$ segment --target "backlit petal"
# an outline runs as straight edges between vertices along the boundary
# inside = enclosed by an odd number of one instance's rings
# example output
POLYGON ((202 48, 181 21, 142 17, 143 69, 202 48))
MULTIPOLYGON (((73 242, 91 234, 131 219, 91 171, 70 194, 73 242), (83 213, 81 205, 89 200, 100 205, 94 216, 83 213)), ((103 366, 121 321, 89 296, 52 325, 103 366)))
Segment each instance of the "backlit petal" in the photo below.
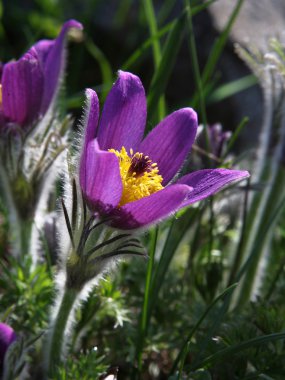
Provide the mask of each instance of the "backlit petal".
POLYGON ((179 179, 176 183, 183 184, 193 187, 193 191, 188 194, 187 198, 184 202, 184 206, 194 203, 203 199, 217 192, 226 185, 227 185, 235 181, 243 179, 249 177, 249 173, 246 171, 233 170, 225 169, 207 169, 201 170, 186 175, 179 179))
POLYGON ((91 141, 95 139, 99 116, 99 101, 96 92, 88 88, 85 93, 86 95, 85 118, 83 125, 84 129, 84 134, 82 143, 80 163, 80 180, 84 183, 86 176, 86 170, 88 170, 87 151, 88 145, 91 141))
POLYGON ((45 89, 44 96, 42 104, 42 113, 45 113, 51 103, 53 99, 56 95, 60 84, 61 78, 65 68, 66 58, 65 46, 66 38, 68 32, 71 28, 82 29, 82 25, 78 22, 74 20, 68 20, 63 26, 59 35, 55 40, 51 42, 47 41, 41 41, 37 43, 34 47, 37 51, 42 60, 43 68, 44 66, 45 84, 45 89))
POLYGON ((149 156, 153 162, 157 163, 159 171, 163 178, 163 185, 165 186, 174 176, 183 164, 191 148, 195 138, 197 129, 197 116, 195 111, 190 108, 184 108, 172 113, 163 120, 148 134, 139 147, 139 151, 149 156))
POLYGON ((112 221, 112 226, 123 229, 134 229, 150 225, 156 223, 169 216, 179 209, 192 188, 186 185, 177 185, 175 184, 165 188, 149 196, 127 204, 119 208, 114 211, 114 221, 112 221))
POLYGON ((131 147, 135 152, 143 136, 146 120, 146 101, 144 88, 139 78, 136 76, 127 72, 120 71, 119 76, 108 95, 103 110, 98 135, 98 140, 101 148, 107 150, 112 148, 120 151, 123 145, 128 151, 131 147))
POLYGON ((4 323, 0 323, 0 367, 2 362, 3 364, 5 354, 9 346, 15 341, 16 337, 16 335, 13 329, 8 325, 4 323))
POLYGON ((43 97, 44 85, 44 77, 42 69, 38 59, 36 59, 33 55, 26 53, 20 60, 8 63, 4 65, 2 80, 2 104, 4 116, 10 120, 19 124, 23 125, 33 121, 33 120, 39 116, 41 103, 43 97))
POLYGON ((98 124, 99 116, 99 102, 98 97, 95 91, 91 89, 87 89, 85 92, 86 97, 85 116, 84 128, 85 132, 85 136, 84 140, 85 144, 87 144, 96 137, 96 133, 98 124))

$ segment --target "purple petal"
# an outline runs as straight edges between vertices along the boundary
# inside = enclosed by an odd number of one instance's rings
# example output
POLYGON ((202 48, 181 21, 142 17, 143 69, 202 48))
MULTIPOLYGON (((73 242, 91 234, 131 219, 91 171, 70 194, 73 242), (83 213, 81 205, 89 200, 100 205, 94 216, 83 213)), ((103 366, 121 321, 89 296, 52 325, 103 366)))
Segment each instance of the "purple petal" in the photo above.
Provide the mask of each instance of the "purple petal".
POLYGON ((11 62, 4 65, 2 80, 2 103, 4 116, 10 120, 19 124, 23 125, 33 121, 38 117, 40 110, 41 103, 43 95, 44 79, 43 71, 39 62, 34 56, 27 52, 21 59, 15 62, 11 62))
POLYGON ((114 153, 104 151, 100 150, 97 140, 94 140, 89 143, 86 149, 86 153, 85 160, 82 160, 80 166, 80 185, 89 207, 93 210, 105 213, 118 205, 120 201, 122 193, 122 183, 121 179, 118 159, 114 153))
POLYGON ((85 144, 86 145, 96 137, 96 133, 98 124, 99 116, 99 101, 96 92, 91 89, 86 89, 85 93, 86 97, 85 119, 84 125, 85 131, 85 136, 84 140, 85 144))
POLYGON ((95 139, 96 133, 99 117, 99 101, 96 92, 88 88, 85 93, 86 97, 85 117, 84 126, 84 136, 82 146, 81 160, 80 167, 80 177, 83 181, 86 177, 86 170, 88 169, 87 154, 87 149, 88 145, 91 141, 95 139))
POLYGON ((113 86, 106 100, 102 114, 98 135, 98 140, 101 147, 105 150, 112 148, 120 150, 123 145, 128 151, 131 147, 135 152, 143 136, 146 120, 146 101, 144 88, 139 78, 131 73, 119 71, 119 77, 113 86))
POLYGON ((195 111, 190 108, 184 108, 172 113, 163 120, 148 134, 139 147, 139 151, 149 156, 153 162, 157 163, 159 171, 163 178, 163 185, 165 186, 174 176, 181 167, 185 160, 191 148, 195 138, 197 129, 197 116, 195 111))
POLYGON ((39 60, 42 66, 42 67, 44 71, 46 61, 49 53, 54 45, 55 44, 55 40, 41 40, 39 41, 29 49, 28 53, 29 53, 39 60))
POLYGON ((0 323, 0 364, 3 363, 5 354, 9 346, 15 341, 16 337, 16 335, 13 329, 8 325, 4 323, 0 323))
POLYGON ((184 203, 184 206, 188 205, 201 200, 217 192, 226 185, 227 185, 234 181, 243 179, 249 177, 249 173, 246 171, 233 170, 223 169, 207 169, 203 170, 200 170, 184 176, 176 182, 180 184, 185 184, 189 186, 193 187, 193 191, 188 194, 187 198, 184 203))
POLYGON ((122 229, 134 229, 153 224, 169 216, 180 208, 188 194, 192 190, 191 187, 184 185, 178 185, 171 185, 149 196, 127 204, 117 209, 113 212, 114 216, 114 221, 112 221, 112 226, 122 229))
POLYGON ((60 83, 61 78, 64 71, 66 61, 65 56, 65 45, 66 37, 68 32, 71 28, 82 29, 82 25, 78 22, 74 20, 68 20, 63 26, 59 35, 55 40, 51 42, 47 41, 41 41, 34 46, 38 54, 41 58, 44 69, 45 81, 45 89, 44 96, 42 104, 42 113, 46 112, 53 99, 57 94, 60 83))
POLYGON ((1 83, 1 82, 3 70, 4 64, 3 66, 2 62, 0 62, 0 85, 1 83))

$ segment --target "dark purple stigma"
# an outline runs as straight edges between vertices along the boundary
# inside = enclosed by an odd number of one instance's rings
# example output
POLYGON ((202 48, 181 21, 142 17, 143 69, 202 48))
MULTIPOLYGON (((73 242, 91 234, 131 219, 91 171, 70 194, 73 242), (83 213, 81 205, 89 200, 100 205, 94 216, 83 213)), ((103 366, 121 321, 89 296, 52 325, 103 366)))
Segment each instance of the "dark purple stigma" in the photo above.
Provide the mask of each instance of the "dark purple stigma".
POLYGON ((145 156, 141 153, 136 153, 136 154, 132 156, 132 159, 130 167, 128 171, 129 174, 131 175, 135 174, 136 177, 142 176, 145 172, 149 172, 153 169, 152 162, 149 158, 148 156, 145 156))

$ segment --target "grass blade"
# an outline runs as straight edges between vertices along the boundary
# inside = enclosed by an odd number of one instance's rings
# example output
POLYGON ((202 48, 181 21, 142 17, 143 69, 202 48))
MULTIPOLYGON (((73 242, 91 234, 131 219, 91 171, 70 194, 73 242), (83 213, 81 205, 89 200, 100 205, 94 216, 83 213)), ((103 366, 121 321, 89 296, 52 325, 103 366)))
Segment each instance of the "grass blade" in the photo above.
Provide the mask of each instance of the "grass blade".
POLYGON ((202 76, 202 83, 205 84, 209 80, 213 73, 217 63, 220 57, 225 45, 227 41, 231 30, 236 20, 239 13, 244 0, 237 0, 237 4, 232 13, 224 29, 216 41, 212 49, 204 70, 202 76))
POLYGON ((78 198, 77 200, 77 188, 75 179, 73 177, 72 186, 72 216, 71 220, 72 230, 74 231, 76 226, 77 220, 78 198))
POLYGON ((143 304, 141 319, 140 323, 139 338, 137 349, 138 371, 141 372, 142 368, 142 357, 144 342, 148 327, 148 322, 149 304, 151 284, 152 274, 153 276, 154 258, 156 249, 158 234, 158 226, 152 232, 150 253, 147 268, 147 272, 145 290, 143 304))
POLYGON ((152 118, 157 110, 157 104, 160 98, 165 90, 177 56, 182 40, 185 24, 185 16, 183 15, 175 21, 170 31, 166 42, 164 47, 159 66, 157 68, 152 79, 149 91, 148 102, 148 109, 149 117, 152 118))
MULTIPOLYGON (((206 129, 207 121, 205 105, 205 99, 203 87, 201 78, 199 65, 197 53, 196 44, 194 35, 192 19, 193 15, 192 13, 190 1, 189 0, 185 0, 185 4, 187 16, 187 22, 189 34, 189 47, 192 61, 194 76, 195 81, 199 100, 200 110, 202 117, 202 123, 206 129)), ((206 138, 207 144, 209 147, 208 135, 206 132, 206 138)))
POLYGON ((64 202, 62 198, 61 197, 61 202, 64 214, 64 216, 67 228, 69 235, 73 248, 75 247, 74 242, 72 229, 68 213, 64 202))
POLYGON ((212 93, 207 100, 207 103, 210 104, 214 103, 219 102, 225 99, 249 88, 257 84, 258 83, 257 79, 254 75, 250 74, 250 75, 245 76, 236 80, 234 80, 221 86, 214 91, 212 93))
POLYGON ((285 332, 281 333, 275 333, 267 335, 260 336, 238 344, 221 350, 214 354, 209 356, 203 360, 196 364, 191 365, 191 370, 196 370, 196 369, 211 365, 221 360, 225 360, 227 356, 236 354, 247 349, 258 345, 262 345, 268 342, 273 342, 277 340, 281 340, 285 339, 285 332))
POLYGON ((152 45, 154 42, 154 40, 158 40, 159 39, 169 32, 172 28, 175 22, 175 20, 170 22, 162 28, 154 35, 149 38, 137 49, 135 51, 122 66, 122 70, 129 70, 143 55, 152 45))
POLYGON ((200 212, 199 208, 187 210, 178 220, 174 219, 172 221, 164 247, 158 264, 153 277, 151 286, 152 290, 150 297, 149 306, 149 318, 150 318, 152 310, 157 300, 160 289, 163 283, 170 264, 176 251, 176 250, 184 235, 190 227, 191 225, 195 223, 196 215, 200 212))
POLYGON ((181 377, 183 368, 186 357, 189 351, 191 340, 193 336, 200 326, 209 313, 218 302, 219 301, 227 295, 229 294, 236 288, 237 284, 234 284, 229 287, 222 293, 208 306, 203 314, 196 324, 192 329, 183 344, 178 355, 177 356, 174 362, 171 372, 171 374, 173 374, 177 367, 179 362, 181 361, 181 363, 179 373, 180 379, 181 377))
MULTIPOLYGON (((150 32, 151 37, 157 35, 157 29, 158 31, 155 14, 152 2, 152 0, 146 0, 143 2, 147 21, 150 32)), ((160 65, 161 60, 162 58, 161 51, 160 42, 158 39, 154 39, 152 43, 152 47, 154 60, 155 71, 157 71, 160 65)), ((158 115, 159 119, 162 119, 165 115, 165 102, 163 97, 158 100, 158 115)))
POLYGON ((92 57, 98 62, 101 72, 102 77, 102 81, 104 85, 102 88, 102 98, 105 99, 113 82, 113 70, 108 60, 104 54, 94 43, 91 39, 87 39, 85 43, 86 48, 92 57))

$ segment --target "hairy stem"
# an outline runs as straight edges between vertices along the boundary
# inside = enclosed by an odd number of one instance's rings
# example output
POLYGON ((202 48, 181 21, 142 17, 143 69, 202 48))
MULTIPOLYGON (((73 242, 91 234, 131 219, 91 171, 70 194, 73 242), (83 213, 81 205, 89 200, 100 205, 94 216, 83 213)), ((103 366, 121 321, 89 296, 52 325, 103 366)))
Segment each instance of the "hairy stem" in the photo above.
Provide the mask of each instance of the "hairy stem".
POLYGON ((67 329, 68 323, 71 317, 72 311, 76 300, 79 293, 76 289, 65 288, 63 296, 55 319, 49 333, 49 342, 47 356, 47 365, 46 367, 49 375, 52 376, 55 372, 57 367, 61 362, 62 357, 66 342, 67 329))

